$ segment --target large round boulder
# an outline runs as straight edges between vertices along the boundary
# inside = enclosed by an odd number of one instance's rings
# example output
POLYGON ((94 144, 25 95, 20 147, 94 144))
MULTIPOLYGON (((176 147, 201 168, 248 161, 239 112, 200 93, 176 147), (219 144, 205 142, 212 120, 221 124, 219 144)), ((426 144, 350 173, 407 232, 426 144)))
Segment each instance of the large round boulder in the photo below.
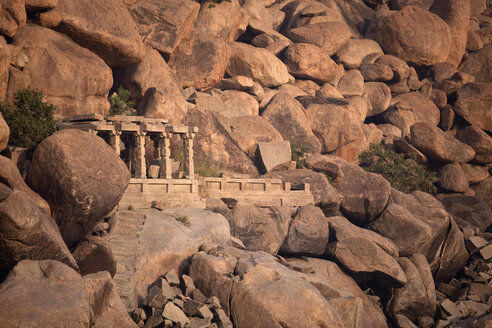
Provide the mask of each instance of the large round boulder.
POLYGON ((411 126, 410 131, 410 140, 413 146, 414 146, 432 160, 443 163, 448 163, 452 162, 457 163, 464 163, 469 161, 475 157, 475 151, 470 147, 444 132, 437 127, 436 127, 424 122, 418 122, 411 126))
POLYGON ((454 67, 458 67, 465 52, 467 42, 470 12, 470 0, 436 0, 429 10, 442 18, 450 28, 451 36, 451 44, 449 54, 446 62, 451 63, 454 67))
POLYGON ((293 254, 307 254, 320 255, 324 253, 329 237, 328 223, 321 209, 312 205, 308 205, 299 208, 289 227, 288 233, 284 242, 280 250, 282 253, 293 254))
POLYGON ((289 207, 271 207, 259 208, 251 206, 238 206, 232 211, 235 229, 234 236, 242 241, 248 250, 259 251, 263 251, 272 254, 276 254, 282 245, 288 232, 291 215, 289 207))
POLYGON ((112 210, 119 201, 129 182, 130 174, 125 164, 104 140, 87 132, 76 130, 62 130, 45 139, 37 148, 34 154, 32 164, 28 178, 29 185, 42 195, 45 200, 50 204, 53 216, 59 227, 63 238, 69 247, 83 239, 99 221, 112 210))
POLYGON ((109 108, 109 103, 107 97, 113 82, 111 69, 94 53, 76 43, 68 37, 55 31, 35 25, 27 25, 20 30, 13 39, 11 48, 12 62, 25 62, 23 67, 18 70, 10 65, 11 73, 8 84, 8 94, 15 90, 26 88, 37 89, 45 94, 47 102, 56 106, 55 116, 64 117, 71 115, 77 115, 97 113, 106 114, 109 108))
POLYGON ((32 200, 29 195, 21 191, 13 191, 3 184, 0 184, 0 246, 0 277, 4 277, 18 262, 24 259, 39 260, 56 260, 66 264, 74 269, 78 270, 76 262, 65 244, 55 223, 48 213, 40 209, 32 200))
POLYGON ((83 277, 66 265, 57 261, 49 260, 39 261, 25 260, 17 264, 6 279, 0 286, 0 320, 4 327, 107 327, 134 328, 138 327, 131 319, 124 307, 109 273, 103 271, 83 277))
POLYGON ((90 50, 102 58, 110 67, 124 66, 138 62, 144 57, 145 51, 143 42, 136 25, 124 3, 118 0, 104 0, 98 1, 82 0, 78 1, 60 0, 57 7, 53 10, 42 13, 39 16, 42 25, 56 30, 67 35, 81 46, 90 50))
POLYGON ((434 14, 421 8, 414 6, 407 6, 399 11, 395 11, 381 17, 374 26, 374 38, 382 47, 385 53, 399 57, 405 61, 410 62, 416 65, 432 65, 436 63, 445 61, 447 59, 451 44, 451 36, 449 27, 441 18, 434 14))

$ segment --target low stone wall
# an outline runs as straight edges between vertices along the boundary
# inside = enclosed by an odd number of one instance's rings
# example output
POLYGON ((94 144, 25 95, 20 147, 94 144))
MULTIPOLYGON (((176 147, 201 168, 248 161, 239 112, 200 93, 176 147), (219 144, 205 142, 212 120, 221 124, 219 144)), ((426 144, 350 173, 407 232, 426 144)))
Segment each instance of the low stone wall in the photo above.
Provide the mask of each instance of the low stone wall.
POLYGON ((298 190, 293 190, 290 183, 283 182, 279 179, 250 179, 228 178, 223 178, 201 177, 200 182, 201 194, 206 195, 209 197, 218 199, 225 198, 231 198, 237 201, 237 205, 268 206, 281 206, 285 205, 292 206, 302 206, 315 203, 310 188, 310 184, 305 184, 298 190))
POLYGON ((193 179, 144 179, 132 178, 119 204, 121 209, 134 208, 149 208, 156 204, 163 207, 180 207, 205 208, 205 196, 218 199, 227 198, 236 200, 238 205, 267 206, 302 206, 315 203, 308 183, 293 191, 291 183, 285 183, 278 179, 254 179, 201 177, 197 180, 193 179))
POLYGON ((119 205, 121 209, 126 209, 130 207, 137 208, 150 208, 155 204, 165 207, 180 207, 205 208, 205 201, 201 199, 199 192, 199 181, 194 179, 144 179, 132 178, 123 196, 120 201, 119 205))

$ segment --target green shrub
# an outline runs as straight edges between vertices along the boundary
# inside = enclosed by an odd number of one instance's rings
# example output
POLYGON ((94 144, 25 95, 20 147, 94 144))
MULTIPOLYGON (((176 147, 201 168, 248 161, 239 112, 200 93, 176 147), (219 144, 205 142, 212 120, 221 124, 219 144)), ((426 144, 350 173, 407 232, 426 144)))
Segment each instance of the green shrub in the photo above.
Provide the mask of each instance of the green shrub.
POLYGON ((181 223, 185 226, 187 227, 191 227, 191 223, 188 218, 187 216, 177 216, 176 215, 175 220, 181 223))
POLYGON ((10 129, 10 133, 9 144, 18 147, 23 147, 30 148, 35 146, 56 131, 56 122, 54 118, 54 112, 56 108, 54 105, 43 102, 44 95, 41 91, 29 89, 25 89, 14 92, 14 105, 7 102, 0 103, 0 110, 4 118, 10 129))
POLYGON ((109 100, 111 106, 109 111, 109 115, 113 116, 114 115, 134 115, 135 113, 134 108, 135 104, 133 100, 131 99, 131 95, 130 91, 120 87, 117 92, 110 97, 109 100))
POLYGON ((369 172, 380 174, 390 182, 392 187, 406 193, 409 193, 418 190, 433 194, 438 190, 434 184, 438 180, 435 172, 428 171, 426 167, 417 163, 415 154, 401 154, 390 150, 379 144, 378 145, 372 144, 369 149, 359 155, 360 162, 360 166, 369 172))
POLYGON ((304 168, 305 166, 305 157, 308 150, 307 148, 294 142, 291 142, 291 160, 296 162, 296 167, 297 169, 304 168))

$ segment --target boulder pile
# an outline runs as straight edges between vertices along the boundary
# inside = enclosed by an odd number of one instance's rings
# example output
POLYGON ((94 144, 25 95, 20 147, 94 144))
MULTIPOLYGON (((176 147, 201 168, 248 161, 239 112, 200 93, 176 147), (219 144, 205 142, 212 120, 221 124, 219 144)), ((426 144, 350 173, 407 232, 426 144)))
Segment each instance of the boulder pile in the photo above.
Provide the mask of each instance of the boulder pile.
MULTIPOLYGON (((61 120, 73 115, 108 114, 116 90, 127 89, 139 115, 199 127, 194 142, 194 164, 252 178, 263 175, 290 183, 293 188, 308 182, 315 204, 294 208, 287 206, 236 206, 235 199, 207 199, 207 210, 187 208, 124 209, 116 207, 131 178, 126 165, 100 137, 74 129, 56 132, 33 149, 21 150, 8 144, 11 129, 0 115, 0 320, 4 326, 73 327, 394 327, 492 326, 492 2, 488 0, 237 0, 0 0, 0 110, 5 111, 17 91, 28 88, 42 90, 46 102, 56 106, 55 117, 61 120), (411 158, 437 175, 435 195, 418 190, 405 193, 380 174, 370 173, 358 165, 361 153, 373 149, 376 144, 411 158)), ((171 154, 180 157, 179 142, 171 141, 171 154)))

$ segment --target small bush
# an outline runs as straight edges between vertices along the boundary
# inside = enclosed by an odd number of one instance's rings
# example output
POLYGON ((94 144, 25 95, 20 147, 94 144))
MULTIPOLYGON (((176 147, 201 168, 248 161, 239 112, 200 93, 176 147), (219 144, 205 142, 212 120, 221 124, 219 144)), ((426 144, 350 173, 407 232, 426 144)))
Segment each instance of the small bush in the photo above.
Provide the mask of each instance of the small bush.
POLYGON ((191 226, 191 222, 189 220, 187 216, 179 216, 175 217, 175 220, 183 224, 184 226, 189 227, 191 226))
POLYGON ((36 146, 44 139, 52 134, 56 131, 56 123, 54 116, 55 106, 44 102, 44 95, 41 91, 29 89, 25 89, 15 92, 14 97, 14 105, 7 102, 0 103, 0 110, 4 118, 10 129, 9 144, 18 147, 23 147, 30 148, 36 146))
POLYGON ((135 115, 135 111, 134 108, 135 104, 133 100, 131 99, 131 95, 130 91, 120 87, 117 92, 112 95, 109 100, 111 106, 109 111, 109 115, 113 116, 114 115, 135 115))
POLYGON ((135 208, 131 205, 129 205, 128 208, 128 210, 133 211, 134 209, 135 208))
POLYGON ((305 166, 305 160, 306 154, 308 150, 307 148, 294 142, 291 142, 291 160, 296 162, 296 167, 297 169, 304 168, 305 166))
POLYGON ((369 149, 359 155, 360 161, 360 166, 369 172, 380 174, 389 181, 392 187, 406 193, 409 193, 418 190, 433 194, 437 193, 437 189, 434 183, 438 180, 435 172, 428 171, 425 166, 417 163, 415 154, 401 154, 390 150, 379 144, 378 145, 372 144, 369 149))

